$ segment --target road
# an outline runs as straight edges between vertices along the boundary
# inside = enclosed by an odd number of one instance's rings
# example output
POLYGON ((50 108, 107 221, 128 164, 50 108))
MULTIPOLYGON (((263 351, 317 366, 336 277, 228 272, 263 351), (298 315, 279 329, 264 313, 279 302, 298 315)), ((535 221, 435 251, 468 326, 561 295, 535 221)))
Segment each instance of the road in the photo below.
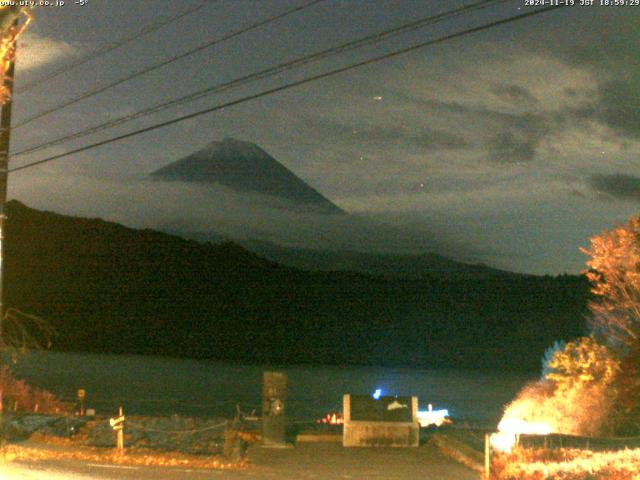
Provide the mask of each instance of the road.
POLYGON ((13 463, 0 466, 0 480, 160 480, 207 480, 214 479, 245 480, 361 480, 403 480, 419 478, 423 480, 479 480, 479 474, 441 455, 434 446, 428 444, 414 449, 343 448, 339 443, 309 443, 286 449, 269 449, 255 446, 249 450, 249 466, 242 470, 231 471, 219 470, 203 470, 183 468, 128 467, 72 461, 50 461, 13 463))

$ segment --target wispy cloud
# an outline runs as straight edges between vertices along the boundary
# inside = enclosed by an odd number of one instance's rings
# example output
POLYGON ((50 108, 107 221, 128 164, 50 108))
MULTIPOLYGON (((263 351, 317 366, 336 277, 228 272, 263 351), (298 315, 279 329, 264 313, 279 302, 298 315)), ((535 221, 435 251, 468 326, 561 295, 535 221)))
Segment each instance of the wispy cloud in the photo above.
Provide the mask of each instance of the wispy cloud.
POLYGON ((640 139, 640 80, 636 79, 627 81, 619 80, 601 83, 598 90, 599 96, 597 105, 593 113, 595 118, 609 126, 622 135, 628 136, 636 139, 640 139))
POLYGON ((528 88, 514 84, 506 84, 502 83, 495 86, 492 90, 496 95, 515 104, 523 104, 527 106, 535 106, 538 102, 537 98, 530 92, 528 88))
POLYGON ((34 208, 46 210, 54 203, 56 212, 79 216, 98 217, 136 228, 151 228, 198 238, 270 241, 281 245, 319 249, 383 252, 443 252, 455 257, 468 257, 468 249, 432 231, 425 222, 413 222, 410 226, 401 220, 390 217, 371 215, 329 215, 297 210, 285 201, 258 194, 242 193, 221 185, 198 185, 181 182, 167 182, 137 179, 111 181, 59 173, 52 168, 47 178, 26 173, 12 181, 11 197, 21 200, 34 208))
POLYGON ((596 192, 600 194, 605 194, 614 198, 626 200, 631 200, 640 201, 640 177, 630 175, 618 174, 611 174, 607 175, 601 174, 594 174, 589 177, 588 182, 591 188, 596 192))
POLYGON ((78 54, 78 48, 62 40, 52 38, 43 36, 31 30, 26 30, 19 42, 17 53, 17 64, 21 70, 29 71, 36 70, 48 65, 61 62, 78 54))

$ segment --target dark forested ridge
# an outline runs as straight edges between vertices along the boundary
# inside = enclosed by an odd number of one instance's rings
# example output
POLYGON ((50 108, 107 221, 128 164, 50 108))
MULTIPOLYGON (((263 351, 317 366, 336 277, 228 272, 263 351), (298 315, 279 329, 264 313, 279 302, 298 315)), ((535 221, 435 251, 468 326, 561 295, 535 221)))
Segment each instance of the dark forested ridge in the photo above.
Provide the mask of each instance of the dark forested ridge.
POLYGON ((407 365, 426 367, 537 369, 544 349, 557 339, 568 339, 582 334, 588 291, 586 280, 578 276, 536 277, 487 270, 486 275, 467 275, 438 271, 418 279, 372 276, 346 272, 311 272, 285 267, 263 259, 233 243, 213 244, 200 243, 150 230, 136 230, 96 219, 84 219, 37 211, 14 201, 9 203, 6 236, 6 304, 48 319, 57 331, 53 349, 59 350, 154 354, 248 362, 407 365))

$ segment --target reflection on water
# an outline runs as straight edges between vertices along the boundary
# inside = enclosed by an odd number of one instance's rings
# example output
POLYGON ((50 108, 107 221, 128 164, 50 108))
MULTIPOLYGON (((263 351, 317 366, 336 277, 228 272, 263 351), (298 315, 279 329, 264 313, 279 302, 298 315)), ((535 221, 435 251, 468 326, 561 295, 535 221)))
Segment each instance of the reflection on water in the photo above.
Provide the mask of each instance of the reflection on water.
MULTIPOLYGON (((160 415, 233 416, 237 403, 245 413, 260 410, 262 371, 270 367, 157 357, 36 352, 20 356, 12 369, 18 377, 27 379, 30 384, 45 388, 67 400, 74 400, 78 387, 87 390, 86 404, 89 408, 94 407, 99 414, 113 414, 121 401, 127 414, 134 415, 160 415)), ((401 368, 322 366, 285 366, 277 369, 287 372, 289 379, 288 416, 294 419, 307 420, 323 417, 328 411, 341 411, 343 393, 362 394, 372 393, 379 388, 387 395, 417 395, 422 409, 430 402, 436 408, 447 408, 454 419, 467 419, 473 423, 495 427, 505 406, 529 378, 524 374, 401 368)))

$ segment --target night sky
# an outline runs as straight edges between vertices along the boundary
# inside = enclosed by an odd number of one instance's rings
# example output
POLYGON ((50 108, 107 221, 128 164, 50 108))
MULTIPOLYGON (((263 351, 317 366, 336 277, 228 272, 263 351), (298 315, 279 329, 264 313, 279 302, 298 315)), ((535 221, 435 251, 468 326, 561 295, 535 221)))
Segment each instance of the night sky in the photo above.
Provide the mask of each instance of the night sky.
MULTIPOLYGON (((10 196, 36 208, 117 221, 131 226, 165 228, 264 239, 289 245, 405 252, 433 251, 514 271, 536 273, 578 273, 586 260, 579 250, 591 236, 638 213, 640 185, 640 6, 576 7, 560 9, 413 52, 67 158, 10 174, 10 196), (149 173, 226 136, 254 142, 344 210, 356 215, 358 221, 293 218, 280 212, 255 211, 260 200, 241 198, 223 190, 214 196, 195 187, 151 185, 143 180, 149 173), (358 227, 358 222, 374 222, 382 228, 358 227)), ((460 6, 470 1, 380 0, 327 0, 305 10, 187 58, 13 131, 12 150, 17 150, 310 53, 460 6)), ((15 97, 14 122, 251 23, 305 3, 300 0, 212 0, 194 14, 15 97)), ((147 26, 201 3, 193 0, 89 0, 85 7, 68 0, 66 6, 35 9, 34 22, 19 46, 16 88, 147 26)), ((195 102, 35 154, 10 160, 15 166, 377 55, 531 9, 521 1, 507 2, 195 102)))

